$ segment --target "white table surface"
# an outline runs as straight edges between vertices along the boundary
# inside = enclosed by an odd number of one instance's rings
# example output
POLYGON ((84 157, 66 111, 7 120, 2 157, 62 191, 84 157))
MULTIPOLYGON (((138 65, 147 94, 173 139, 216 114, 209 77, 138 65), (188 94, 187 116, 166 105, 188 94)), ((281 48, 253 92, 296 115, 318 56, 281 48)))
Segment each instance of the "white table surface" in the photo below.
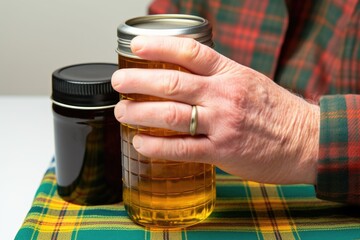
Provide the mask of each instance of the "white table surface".
POLYGON ((54 153, 53 126, 51 103, 49 96, 0 96, 0 239, 9 240, 14 238, 31 206, 34 195, 40 184, 42 178, 49 165, 54 153))

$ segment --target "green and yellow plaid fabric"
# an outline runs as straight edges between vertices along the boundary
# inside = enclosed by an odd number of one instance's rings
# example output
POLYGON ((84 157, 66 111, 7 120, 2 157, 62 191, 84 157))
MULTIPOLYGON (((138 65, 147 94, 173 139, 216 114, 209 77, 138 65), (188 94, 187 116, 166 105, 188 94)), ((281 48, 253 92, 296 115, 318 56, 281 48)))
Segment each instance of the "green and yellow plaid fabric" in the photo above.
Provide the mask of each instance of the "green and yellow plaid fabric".
POLYGON ((71 239, 77 240, 110 239, 124 239, 128 240, 137 239, 152 240, 169 239, 182 240, 242 239, 360 239, 360 214, 348 206, 320 200, 315 197, 314 187, 306 185, 296 185, 288 186, 268 185, 244 181, 237 177, 229 175, 220 171, 217 172, 217 203, 214 211, 208 219, 198 225, 177 231, 151 231, 135 224, 129 219, 122 203, 108 205, 90 206, 75 205, 65 201, 58 196, 57 191, 54 166, 49 167, 36 194, 31 208, 15 240, 52 239, 64 240, 71 239))

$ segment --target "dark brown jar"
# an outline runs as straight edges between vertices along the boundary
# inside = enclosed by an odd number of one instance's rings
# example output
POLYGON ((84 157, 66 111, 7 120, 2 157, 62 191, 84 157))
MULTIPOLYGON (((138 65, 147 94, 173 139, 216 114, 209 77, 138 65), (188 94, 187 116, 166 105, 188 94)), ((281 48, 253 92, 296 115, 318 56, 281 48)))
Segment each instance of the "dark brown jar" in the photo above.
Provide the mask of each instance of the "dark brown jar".
POLYGON ((117 65, 105 63, 88 63, 64 67, 55 71, 52 76, 52 92, 54 123, 55 149, 56 176, 59 196, 72 203, 89 205, 106 204, 118 202, 122 200, 121 156, 120 133, 119 124, 114 116, 114 106, 119 100, 119 94, 112 89, 111 82, 111 76, 117 69, 117 65))

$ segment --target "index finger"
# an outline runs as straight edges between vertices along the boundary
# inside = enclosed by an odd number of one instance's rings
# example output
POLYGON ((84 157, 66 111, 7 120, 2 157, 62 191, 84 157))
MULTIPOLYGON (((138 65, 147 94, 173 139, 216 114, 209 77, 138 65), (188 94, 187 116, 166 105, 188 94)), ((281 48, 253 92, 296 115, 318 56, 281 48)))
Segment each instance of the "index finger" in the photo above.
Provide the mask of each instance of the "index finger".
POLYGON ((180 37, 140 36, 136 36, 131 43, 131 49, 134 54, 141 58, 154 61, 168 62, 179 65, 198 75, 209 76, 219 73, 223 70, 228 59, 221 55, 211 48, 200 43, 193 39, 180 37))
POLYGON ((126 69, 120 69, 113 74, 111 81, 113 88, 120 93, 133 93, 149 95, 167 99, 175 100, 193 105, 202 105, 206 97, 211 86, 211 82, 206 79, 206 77, 199 76, 184 72, 174 70, 154 69, 133 69, 130 68, 126 69))

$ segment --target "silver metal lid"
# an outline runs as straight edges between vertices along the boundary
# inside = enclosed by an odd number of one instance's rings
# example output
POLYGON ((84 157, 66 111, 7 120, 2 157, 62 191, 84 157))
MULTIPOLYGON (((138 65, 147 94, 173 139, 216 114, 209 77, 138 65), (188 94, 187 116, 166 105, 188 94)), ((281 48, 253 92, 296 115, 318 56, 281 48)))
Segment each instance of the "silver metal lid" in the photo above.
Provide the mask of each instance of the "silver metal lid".
POLYGON ((129 57, 137 58, 131 51, 130 46, 131 40, 136 36, 142 35, 153 36, 175 36, 192 38, 207 46, 213 47, 212 34, 212 29, 209 23, 206 19, 197 16, 180 14, 157 14, 155 15, 151 15, 139 17, 127 20, 127 21, 119 26, 117 30, 118 42, 118 46, 117 50, 118 54, 129 57))

